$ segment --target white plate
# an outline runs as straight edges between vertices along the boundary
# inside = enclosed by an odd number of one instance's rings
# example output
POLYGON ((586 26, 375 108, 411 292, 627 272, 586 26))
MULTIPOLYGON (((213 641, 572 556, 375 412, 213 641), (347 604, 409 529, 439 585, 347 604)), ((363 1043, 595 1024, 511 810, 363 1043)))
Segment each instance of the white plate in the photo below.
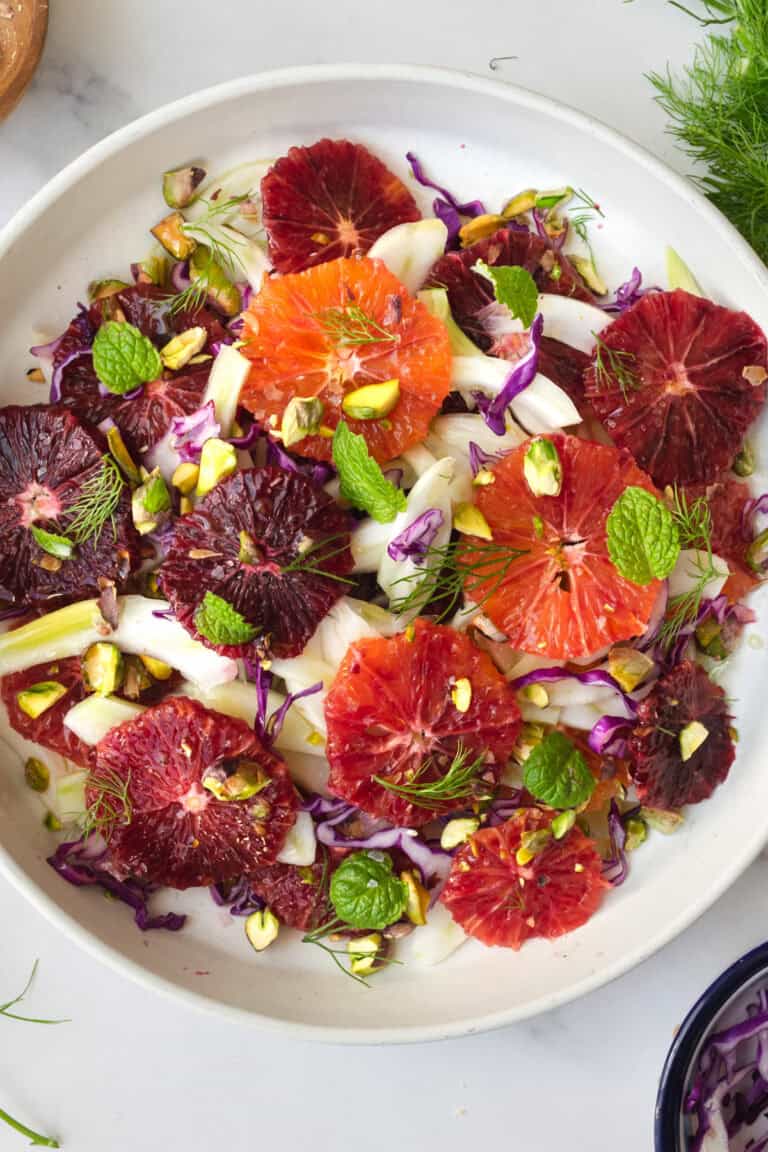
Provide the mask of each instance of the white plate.
MULTIPOLYGON (((746 309, 768 330, 767 270, 721 215, 682 180, 630 142, 590 119, 536 95, 503 84, 452 73, 409 67, 346 66, 285 71, 241 80, 186 98, 127 127, 93 148, 48 184, 0 235, 1 402, 45 399, 38 387, 25 382, 29 348, 41 331, 53 336, 64 327, 90 278, 126 274, 128 263, 144 254, 148 228, 162 213, 159 178, 163 170, 198 158, 214 173, 237 161, 279 154, 293 144, 341 134, 365 142, 405 176, 404 152, 413 148, 433 176, 467 199, 481 196, 493 207, 524 186, 582 185, 603 204, 607 220, 595 236, 600 268, 614 287, 639 263, 647 283, 664 284, 663 249, 670 242, 691 266, 705 291, 721 302, 746 309)), ((620 975, 682 931, 726 889, 761 849, 768 833, 768 716, 762 702, 765 667, 761 622, 732 663, 727 681, 740 735, 738 756, 728 781, 709 802, 690 809, 685 827, 672 838, 655 834, 632 861, 632 875, 582 930, 554 942, 535 941, 517 953, 469 944, 447 963, 431 969, 396 968, 377 976, 369 991, 340 975, 329 959, 286 931, 275 946, 257 957, 243 938, 242 923, 213 906, 206 893, 173 894, 163 904, 193 912, 182 933, 139 933, 125 907, 64 884, 44 862, 53 845, 11 753, 4 756, 0 778, 0 867, 55 925, 128 976, 194 1004, 275 1028, 338 1042, 394 1042, 440 1038, 499 1026, 562 1004, 620 975)))

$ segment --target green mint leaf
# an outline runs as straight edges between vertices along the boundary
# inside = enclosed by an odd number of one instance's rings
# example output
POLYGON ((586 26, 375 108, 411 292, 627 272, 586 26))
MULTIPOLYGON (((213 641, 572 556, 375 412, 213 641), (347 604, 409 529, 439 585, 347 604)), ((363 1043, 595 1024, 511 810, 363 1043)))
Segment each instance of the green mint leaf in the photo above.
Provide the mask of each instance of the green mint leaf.
POLYGON ((48 532, 34 525, 30 525, 30 531, 35 541, 43 551, 57 558, 66 559, 71 558, 75 547, 72 541, 65 536, 48 532))
POLYGON ((493 283, 496 300, 507 307, 514 318, 518 318, 526 329, 530 327, 536 315, 538 299, 538 289, 531 275, 525 268, 518 266, 503 266, 491 267, 482 261, 477 261, 473 269, 493 283))
POLYGON ((651 493, 640 487, 629 486, 614 503, 607 520, 607 543, 611 561, 623 577, 638 585, 647 585, 655 579, 665 579, 675 566, 680 550, 679 531, 672 514, 665 504, 651 493))
POLYGON ((144 510, 151 515, 171 509, 171 498, 166 484, 163 475, 151 476, 144 486, 143 502, 144 510))
POLYGON ((577 807, 589 800, 595 787, 595 781, 582 755, 560 731, 551 731, 542 742, 534 746, 525 762, 524 769, 524 785, 528 792, 538 800, 551 807, 561 809, 577 807))
POLYGON ((131 324, 126 322, 108 321, 99 328, 93 341, 93 367, 100 381, 112 393, 121 395, 131 392, 144 383, 153 381, 160 377, 162 370, 160 354, 150 340, 131 324))
POLYGON ((340 477, 340 495, 354 506, 366 512, 374 519, 383 523, 392 521, 398 513, 406 509, 406 495, 386 479, 377 463, 369 454, 364 437, 353 433, 342 420, 337 426, 333 440, 333 459, 340 477))
POLYGON ((392 873, 392 859, 385 853, 374 851, 359 851, 345 858, 333 875, 330 885, 330 898, 338 917, 347 924, 358 929, 377 930, 384 929, 401 918, 407 903, 407 889, 405 883, 392 873))
POLYGON ((207 590, 205 595, 195 614, 194 621, 198 633, 215 645, 238 645, 250 643, 256 636, 257 630, 245 620, 241 614, 224 599, 207 590))

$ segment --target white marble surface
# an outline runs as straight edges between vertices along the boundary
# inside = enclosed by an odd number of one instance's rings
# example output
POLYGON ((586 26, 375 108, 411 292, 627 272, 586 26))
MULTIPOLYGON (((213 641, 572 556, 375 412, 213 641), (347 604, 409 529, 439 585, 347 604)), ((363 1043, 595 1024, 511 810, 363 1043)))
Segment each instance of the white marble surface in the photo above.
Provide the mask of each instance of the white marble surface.
MULTIPOLYGON (((245 1149, 261 1145, 293 1150, 350 1142, 371 1152, 436 1148, 451 1152, 487 1142, 539 1152, 649 1152, 656 1081, 674 1030, 691 1001, 724 965, 761 940, 768 925, 768 865, 763 859, 694 928, 633 974, 579 1003, 505 1032, 440 1045, 354 1051, 264 1038, 253 1030, 189 1012, 125 982, 62 939, 6 884, 0 880, 0 1000, 21 985, 35 956, 42 962, 31 1004, 43 1015, 66 1015, 73 1022, 48 1030, 0 1019, 0 1105, 60 1137, 72 1152, 245 1149)), ((687 58, 695 29, 690 20, 660 0, 591 0, 581 5, 569 0, 475 0, 467 6, 440 0, 394 0, 364 7, 359 0, 284 1, 220 0, 205 6, 172 0, 51 0, 51 31, 40 71, 20 108, 0 129, 0 224, 57 169, 100 137, 143 112, 201 86, 272 66, 344 60, 405 61, 447 65, 487 75, 489 57, 514 54, 495 74, 567 101, 611 123, 682 169, 643 76, 644 71, 687 58)), ((0 1152, 22 1147, 22 1140, 0 1126, 0 1152)))

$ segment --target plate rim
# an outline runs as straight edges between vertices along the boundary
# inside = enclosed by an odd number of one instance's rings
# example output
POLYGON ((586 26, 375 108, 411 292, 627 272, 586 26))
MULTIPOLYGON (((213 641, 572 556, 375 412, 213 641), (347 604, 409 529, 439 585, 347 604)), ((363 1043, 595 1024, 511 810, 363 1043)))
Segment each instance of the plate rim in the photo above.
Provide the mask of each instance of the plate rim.
MULTIPOLYGON (((95 168, 133 142, 176 120, 241 95, 310 83, 334 84, 345 81, 402 81, 488 95, 516 107, 541 113, 595 137, 642 166, 694 208, 702 219, 726 238, 735 259, 740 260, 764 290, 768 289, 768 269, 724 215, 700 193, 691 180, 679 174, 643 146, 589 114, 524 87, 465 71, 422 65, 345 63, 295 66, 247 75, 182 96, 120 127, 78 155, 26 202, 0 231, 0 262, 8 250, 60 196, 95 168)), ((547 993, 523 1005, 443 1024, 373 1027, 338 1027, 280 1019, 225 1003, 203 992, 180 986, 171 979, 152 972, 82 926, 32 879, 0 843, 0 872, 47 920, 87 953, 147 989, 164 994, 188 1006, 271 1032, 306 1040, 357 1045, 414 1043, 461 1037, 501 1028, 562 1006, 604 986, 638 966, 669 943, 707 911, 752 863, 768 841, 768 826, 758 825, 737 861, 724 870, 711 890, 695 898, 678 917, 654 934, 645 945, 559 993, 547 993)))

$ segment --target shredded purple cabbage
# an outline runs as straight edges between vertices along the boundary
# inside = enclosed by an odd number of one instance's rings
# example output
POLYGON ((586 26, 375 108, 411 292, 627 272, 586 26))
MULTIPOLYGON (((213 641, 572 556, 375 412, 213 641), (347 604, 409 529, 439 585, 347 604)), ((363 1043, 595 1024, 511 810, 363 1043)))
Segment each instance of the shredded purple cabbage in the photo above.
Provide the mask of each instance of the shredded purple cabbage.
POLYGON ((412 151, 405 153, 414 177, 421 186, 437 191, 440 195, 433 202, 433 210, 436 217, 442 220, 448 231, 447 248, 455 245, 461 225, 461 216, 473 218, 486 214, 486 209, 482 201, 478 200, 460 203, 452 193, 427 177, 420 161, 412 151))
POLYGON ((606 671, 599 669, 594 669, 582 672, 574 672, 561 667, 554 667, 535 670, 511 681, 510 685, 514 690, 518 690, 530 684, 543 683, 551 683, 567 679, 573 679, 585 685, 601 684, 615 691, 622 700, 630 715, 634 717, 637 711, 637 703, 621 687, 617 681, 606 671))
POLYGON ((614 887, 619 886, 624 883, 628 874, 628 865, 625 851, 626 831, 622 816, 615 799, 611 799, 608 817, 608 826, 611 855, 603 864, 603 877, 614 887))
POLYGON ((528 352, 519 360, 513 364, 511 372, 500 392, 494 397, 490 397, 481 392, 473 393, 477 406, 489 428, 499 437, 506 433, 506 412, 509 405, 514 398, 527 388, 536 376, 540 341, 543 329, 543 315, 537 314, 529 330, 530 346, 528 352))
POLYGON ((185 291, 191 284, 191 280, 189 272, 189 261, 178 261, 173 264, 170 274, 171 287, 178 293, 185 291))
POLYGON ((622 758, 627 755, 628 749, 626 737, 632 726, 626 719, 604 715, 596 723, 591 730, 588 737, 588 745, 596 754, 622 758))
POLYGON ((411 560, 417 565, 423 564, 427 557, 427 553, 444 521, 443 511, 431 507, 421 514, 389 543, 387 547, 388 556, 395 562, 411 560))
POLYGON ((759 514, 765 515, 768 514, 768 493, 764 493, 757 497, 749 499, 745 502, 742 512, 742 533, 745 540, 751 542, 756 534, 754 524, 754 517, 759 514))
POLYGON ((289 693, 283 703, 272 713, 267 722, 267 736, 270 743, 274 743, 281 731, 288 711, 296 701, 322 691, 324 687, 323 682, 320 681, 300 691, 293 693, 289 693))
POLYGON ((336 825, 358 815, 357 808, 347 805, 342 809, 335 812, 315 827, 318 841, 328 847, 376 849, 382 850, 399 848, 406 854, 419 871, 424 883, 434 878, 444 882, 450 870, 451 856, 440 848, 431 846, 421 840, 415 830, 403 828, 386 828, 375 831, 362 838, 346 838, 336 831, 336 825))
POLYGON ((135 922, 141 931, 162 929, 170 931, 178 931, 185 925, 186 915, 170 913, 150 916, 148 906, 149 897, 158 889, 134 879, 119 880, 107 870, 108 851, 102 842, 95 845, 93 838, 62 843, 47 862, 61 877, 74 886, 97 886, 131 907, 134 911, 135 922))
POLYGON ((267 436, 266 464, 282 468, 287 471, 297 472, 303 474, 316 486, 321 487, 336 475, 335 469, 330 463, 322 461, 306 460, 298 460, 291 455, 277 442, 267 436))
POLYGON ((487 824, 492 827, 504 824, 523 805, 523 789, 513 789, 511 795, 501 797, 493 801, 488 811, 487 818, 487 824))
POLYGON ((638 267, 634 267, 630 276, 616 291, 614 300, 603 306, 605 311, 612 313, 619 314, 630 308, 649 292, 658 290, 653 288, 642 290, 642 275, 638 267))
POLYGON ((206 441, 219 435, 221 428, 216 418, 214 401, 210 400, 188 416, 171 418, 169 429, 171 444, 183 462, 199 463, 203 446, 206 441))
POLYGON ((227 907, 231 916, 238 917, 245 917, 250 915, 254 912, 264 910, 265 902, 253 893, 250 879, 246 877, 241 877, 231 885, 211 885, 209 891, 212 899, 218 907, 227 907))
POLYGON ((280 734, 289 710, 296 701, 322 691, 324 686, 322 681, 316 683, 303 690, 288 694, 283 702, 272 714, 268 716, 268 694, 272 684, 272 673, 263 668, 260 662, 246 659, 245 664, 247 674, 254 684, 257 704, 254 729, 264 744, 271 746, 280 734))
POLYGON ((473 477, 476 477, 479 471, 486 469, 500 461, 505 453, 490 453, 483 450, 473 441, 469 441, 468 445, 469 453, 469 462, 473 477))
POLYGON ((163 610, 152 610, 152 616, 161 619, 174 619, 174 614, 172 609, 169 607, 163 610))
POLYGON ((547 243, 549 247, 556 252, 559 252, 563 247, 567 238, 569 230, 569 223, 567 217, 562 217, 562 230, 556 235, 551 235, 546 228, 546 224, 550 211, 549 209, 545 209, 533 208, 532 215, 534 226, 539 237, 547 243))
POLYGON ((249 451, 255 447, 259 440, 263 438, 264 434, 259 424, 254 422, 245 434, 240 436, 233 436, 228 438, 227 442, 239 450, 249 451))

